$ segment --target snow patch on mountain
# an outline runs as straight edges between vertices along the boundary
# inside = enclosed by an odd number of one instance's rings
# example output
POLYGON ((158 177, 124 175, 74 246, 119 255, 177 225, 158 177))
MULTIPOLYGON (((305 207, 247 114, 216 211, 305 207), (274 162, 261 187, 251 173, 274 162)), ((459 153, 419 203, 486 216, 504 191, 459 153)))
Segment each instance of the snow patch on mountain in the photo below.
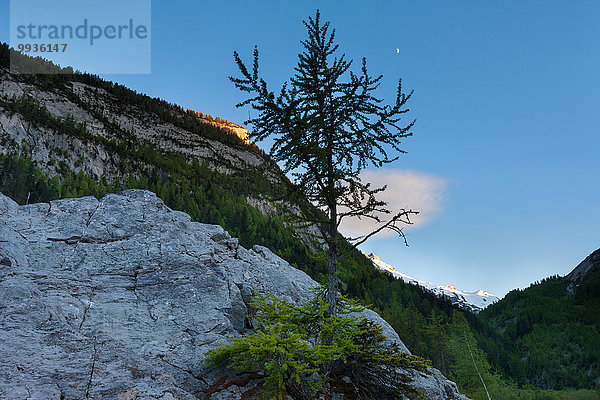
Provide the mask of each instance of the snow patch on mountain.
POLYGON ((372 253, 370 254, 362 253, 370 259, 375 267, 379 270, 390 274, 397 279, 401 279, 405 282, 421 286, 439 297, 444 297, 460 308, 472 312, 477 313, 488 306, 498 301, 498 297, 483 290, 479 290, 475 292, 468 292, 460 290, 453 286, 449 285, 437 286, 428 281, 424 281, 417 279, 398 271, 396 268, 382 261, 379 257, 372 253))

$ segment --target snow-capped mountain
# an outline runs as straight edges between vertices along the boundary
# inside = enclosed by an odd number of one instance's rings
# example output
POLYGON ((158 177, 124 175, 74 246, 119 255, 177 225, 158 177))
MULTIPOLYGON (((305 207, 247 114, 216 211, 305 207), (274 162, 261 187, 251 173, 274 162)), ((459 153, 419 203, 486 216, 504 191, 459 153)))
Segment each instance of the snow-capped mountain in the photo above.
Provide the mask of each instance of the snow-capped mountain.
POLYGON ((375 267, 380 270, 390 274, 398 279, 402 279, 404 282, 418 285, 432 292, 439 297, 444 297, 460 308, 472 312, 477 313, 488 306, 499 300, 499 298, 483 290, 479 290, 475 292, 466 292, 449 285, 437 286, 429 282, 419 280, 400 272, 395 268, 384 262, 377 256, 372 253, 370 254, 363 253, 370 259, 375 267))

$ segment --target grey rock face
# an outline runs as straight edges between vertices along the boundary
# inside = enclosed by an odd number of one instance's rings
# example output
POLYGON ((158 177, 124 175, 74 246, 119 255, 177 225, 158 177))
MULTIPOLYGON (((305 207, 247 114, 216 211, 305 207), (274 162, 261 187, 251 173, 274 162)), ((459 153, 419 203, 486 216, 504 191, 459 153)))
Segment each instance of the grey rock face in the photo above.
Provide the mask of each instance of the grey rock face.
POLYGON ((594 251, 572 270, 565 278, 573 282, 578 282, 585 278, 586 274, 592 271, 600 269, 600 248, 599 250, 594 251))
MULTIPOLYGON (((310 296, 314 281, 263 247, 246 250, 221 227, 191 222, 187 214, 170 210, 152 192, 132 190, 108 196, 99 201, 91 197, 20 206, 0 193, 0 383, 0 399, 187 399, 204 398, 203 392, 217 377, 202 376, 201 361, 206 351, 229 337, 237 335, 245 328, 246 300, 252 292, 271 292, 296 304, 310 296)), ((455 385, 437 373, 431 376, 418 376, 417 381, 430 400, 460 398, 455 385)), ((390 340, 400 341, 389 325, 373 311, 367 315, 381 324, 390 340)), ((239 398, 242 389, 231 386, 226 392, 212 398, 239 398)))
POLYGON ((422 391, 426 399, 446 399, 469 400, 466 396, 459 394, 456 384, 445 377, 436 369, 431 369, 432 375, 426 375, 422 373, 417 373, 413 378, 413 385, 422 391))

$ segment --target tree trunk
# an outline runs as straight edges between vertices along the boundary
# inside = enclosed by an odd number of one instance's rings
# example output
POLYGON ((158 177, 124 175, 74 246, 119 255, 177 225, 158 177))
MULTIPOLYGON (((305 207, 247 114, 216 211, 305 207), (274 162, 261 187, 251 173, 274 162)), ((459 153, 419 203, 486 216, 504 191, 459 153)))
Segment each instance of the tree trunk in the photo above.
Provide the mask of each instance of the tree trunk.
POLYGON ((329 261, 328 270, 328 282, 327 297, 328 307, 325 314, 327 316, 335 316, 337 311, 338 278, 337 272, 338 250, 338 242, 336 221, 337 217, 336 207, 334 206, 331 210, 330 217, 329 230, 330 238, 328 256, 329 261))
POLYGON ((336 251, 329 250, 329 255, 328 281, 327 297, 328 307, 326 311, 326 316, 336 316, 337 306, 338 280, 337 273, 337 248, 336 251))

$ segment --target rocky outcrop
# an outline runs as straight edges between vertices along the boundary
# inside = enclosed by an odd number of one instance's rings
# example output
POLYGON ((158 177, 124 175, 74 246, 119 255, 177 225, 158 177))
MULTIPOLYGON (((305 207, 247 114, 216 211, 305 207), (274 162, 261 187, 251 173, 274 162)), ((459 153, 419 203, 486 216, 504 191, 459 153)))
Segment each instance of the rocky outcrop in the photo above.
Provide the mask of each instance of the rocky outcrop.
POLYGON ((566 279, 576 283, 584 279, 587 274, 591 272, 600 270, 600 248, 590 254, 567 275, 565 277, 566 279))
MULTIPOLYGON (((264 247, 243 248, 220 227, 192 222, 187 214, 170 210, 153 193, 131 189, 116 195, 108 195, 99 201, 91 197, 20 206, 0 193, 0 370, 0 399, 187 399, 204 398, 204 391, 217 378, 200 368, 205 352, 227 338, 242 333, 246 325, 246 302, 252 292, 270 292, 296 303, 308 298, 315 283, 302 271, 295 269, 264 247)), ((455 385, 436 371, 433 375, 416 377, 416 382, 430 400, 460 398, 455 385)), ((367 315, 382 325, 388 338, 399 342, 399 338, 389 325, 370 310, 367 315)), ((239 399, 242 388, 232 386, 212 399, 239 399)))

